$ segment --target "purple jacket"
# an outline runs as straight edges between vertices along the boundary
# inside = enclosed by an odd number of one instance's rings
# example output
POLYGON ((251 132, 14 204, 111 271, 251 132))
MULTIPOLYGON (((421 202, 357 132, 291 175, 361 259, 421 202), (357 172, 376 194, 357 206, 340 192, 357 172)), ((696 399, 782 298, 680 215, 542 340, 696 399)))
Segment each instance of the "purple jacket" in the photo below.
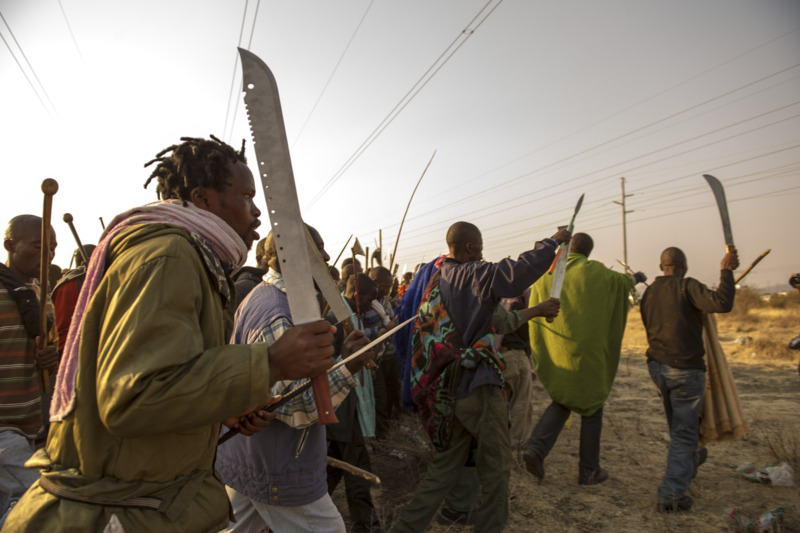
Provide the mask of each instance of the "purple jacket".
MULTIPOLYGON (((489 330, 492 316, 496 307, 502 298, 512 298, 518 296, 547 271, 555 256, 556 242, 550 239, 536 243, 533 249, 523 252, 516 261, 509 259, 504 259, 496 263, 481 261, 462 263, 447 257, 442 265, 440 285, 443 302, 454 324, 460 333, 466 346, 470 346, 489 330)), ((464 398, 476 387, 488 384, 500 386, 499 380, 487 363, 481 362, 473 369, 464 368, 457 392, 457 398, 464 398)))

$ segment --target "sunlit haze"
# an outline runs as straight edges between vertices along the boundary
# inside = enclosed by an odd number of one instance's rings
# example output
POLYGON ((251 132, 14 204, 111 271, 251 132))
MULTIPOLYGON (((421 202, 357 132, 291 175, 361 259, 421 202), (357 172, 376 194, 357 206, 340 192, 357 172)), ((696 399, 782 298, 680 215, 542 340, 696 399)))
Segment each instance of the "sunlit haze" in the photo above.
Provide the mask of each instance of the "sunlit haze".
MULTIPOLYGON (((620 271, 623 249, 621 178, 625 177, 628 263, 652 278, 659 274, 657 257, 666 246, 678 246, 687 253, 690 276, 715 285, 724 248, 720 216, 703 173, 714 175, 725 185, 735 241, 743 269, 768 247, 772 251, 744 282, 752 286, 788 288, 789 275, 800 270, 794 232, 800 219, 800 3, 795 0, 726 0, 529 2, 524 0, 354 1, 261 2, 256 0, 103 2, 83 0, 0 1, 1 159, 3 225, 17 213, 42 214, 41 181, 53 177, 61 186, 53 201, 53 222, 59 241, 55 262, 66 268, 75 245, 62 216, 69 211, 84 244, 98 242, 101 216, 107 224, 118 212, 156 199, 155 186, 142 187, 150 172, 142 165, 181 137, 217 135, 238 148, 243 138, 252 157, 252 145, 240 91, 241 72, 235 47, 248 48, 270 66, 278 82, 303 217, 319 230, 333 259, 352 234, 373 251, 381 234, 387 264, 410 194, 432 154, 436 153, 410 207, 396 253, 401 273, 446 251, 445 232, 452 222, 466 219, 482 228, 487 261, 516 255, 568 222, 580 193, 586 194, 575 228, 595 238, 594 258, 620 271)), ((263 193, 257 199, 268 228, 263 193)))

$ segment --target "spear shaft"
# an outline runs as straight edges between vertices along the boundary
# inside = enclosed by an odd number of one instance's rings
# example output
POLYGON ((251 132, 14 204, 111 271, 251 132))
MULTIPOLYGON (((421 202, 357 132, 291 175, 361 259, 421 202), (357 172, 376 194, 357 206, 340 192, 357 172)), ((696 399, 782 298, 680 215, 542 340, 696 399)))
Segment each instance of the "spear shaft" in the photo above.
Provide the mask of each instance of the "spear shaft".
POLYGON ((335 260, 330 264, 335 265, 336 265, 343 254, 347 248, 347 246, 354 235, 352 233, 348 238, 345 244, 342 249, 337 256, 335 260))
POLYGON ((771 249, 767 249, 757 258, 752 262, 748 268, 739 275, 735 280, 736 284, 740 283, 743 278, 767 255, 771 252, 771 249))
POLYGON ((390 257, 390 265, 389 270, 392 271, 393 266, 399 240, 408 211, 415 194, 433 159, 436 154, 436 150, 435 149, 430 159, 412 192, 401 221, 393 251, 390 257))

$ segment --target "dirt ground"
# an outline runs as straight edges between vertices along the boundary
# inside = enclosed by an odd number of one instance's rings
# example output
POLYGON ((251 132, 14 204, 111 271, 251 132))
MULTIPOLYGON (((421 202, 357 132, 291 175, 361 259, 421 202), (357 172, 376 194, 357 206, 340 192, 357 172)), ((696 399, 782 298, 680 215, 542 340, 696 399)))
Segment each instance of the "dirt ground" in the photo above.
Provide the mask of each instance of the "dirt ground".
MULTIPOLYGON (((598 486, 577 485, 579 420, 563 432, 545 464, 546 476, 541 486, 526 470, 519 454, 515 451, 511 480, 510 518, 506 532, 558 532, 655 531, 733 532, 743 530, 724 515, 732 506, 743 506, 744 514, 753 518, 779 505, 786 509, 782 532, 800 532, 800 488, 748 482, 735 470, 740 463, 754 462, 759 466, 787 462, 795 470, 794 482, 800 485, 800 381, 797 368, 797 354, 786 347, 788 341, 800 332, 800 313, 794 309, 752 309, 745 313, 719 316, 719 332, 751 431, 744 438, 730 442, 710 443, 708 461, 702 466, 688 493, 695 500, 692 512, 666 515, 655 512, 656 490, 666 464, 668 430, 662 405, 645 365, 646 340, 637 308, 630 312, 617 380, 605 407, 600 463, 609 470, 610 478, 598 486)), ((432 452, 414 417, 404 415, 385 441, 373 443, 372 468, 383 484, 372 492, 384 524, 390 524, 395 510, 409 500, 432 452)), ((537 381, 535 403, 537 419, 550 400, 537 381)), ((342 486, 333 496, 346 520, 348 515, 342 486)), ((436 533, 465 530, 459 526, 440 526, 434 521, 428 530, 436 533)))

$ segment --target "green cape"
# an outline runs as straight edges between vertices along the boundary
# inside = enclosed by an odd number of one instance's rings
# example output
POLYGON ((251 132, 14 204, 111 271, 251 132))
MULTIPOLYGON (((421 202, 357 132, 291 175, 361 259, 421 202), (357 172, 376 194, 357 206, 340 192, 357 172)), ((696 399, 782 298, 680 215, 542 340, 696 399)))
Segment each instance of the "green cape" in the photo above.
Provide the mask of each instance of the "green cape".
MULTIPOLYGON (((530 320, 529 325, 533 367, 551 399, 582 416, 589 416, 596 412, 606 401, 613 383, 619 363, 621 345, 630 304, 628 298, 634 284, 630 276, 610 270, 600 262, 588 260, 585 255, 572 253, 568 258, 567 269, 560 301, 560 313, 553 323, 548 323, 543 319, 530 320)), ((553 275, 545 274, 531 287, 530 306, 549 298, 553 275)))

